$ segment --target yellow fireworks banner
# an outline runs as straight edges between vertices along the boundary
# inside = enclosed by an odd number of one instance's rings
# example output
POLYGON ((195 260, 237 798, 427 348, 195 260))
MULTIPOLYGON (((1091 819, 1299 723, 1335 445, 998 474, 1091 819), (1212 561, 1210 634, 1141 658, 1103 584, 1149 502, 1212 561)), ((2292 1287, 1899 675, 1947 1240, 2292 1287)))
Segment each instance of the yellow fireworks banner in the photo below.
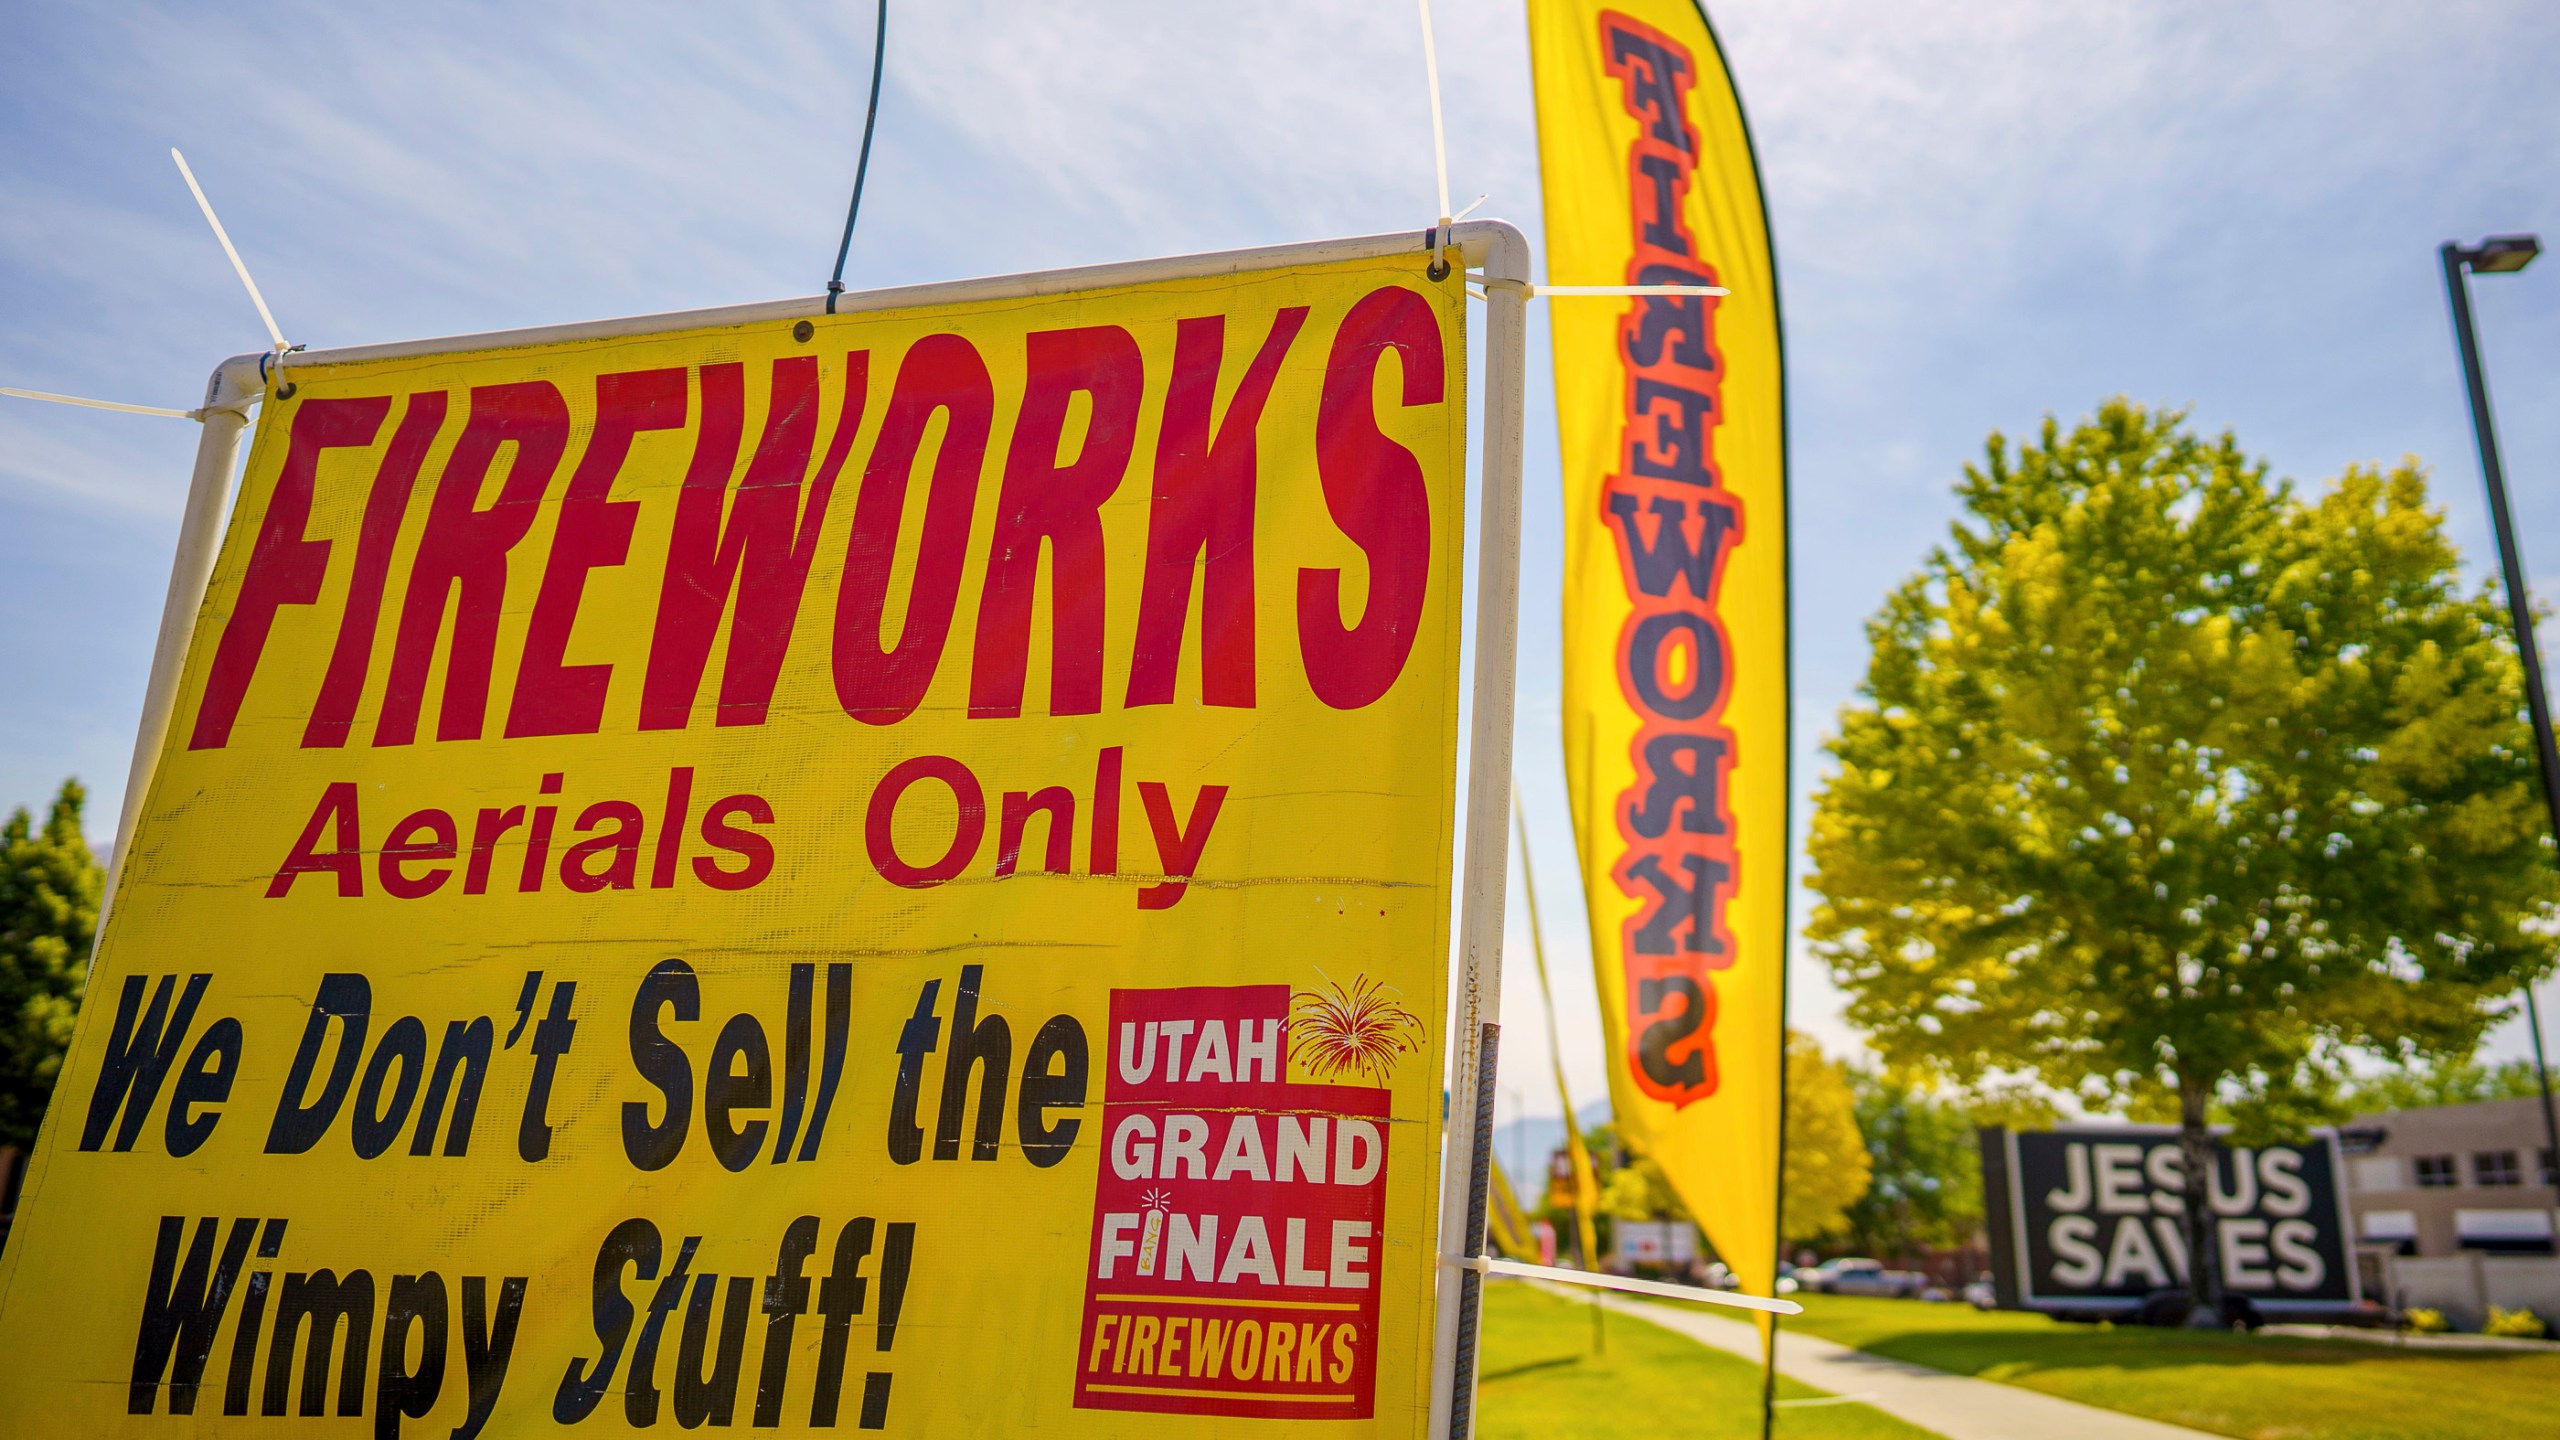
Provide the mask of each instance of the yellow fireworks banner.
POLYGON ((1026 294, 996 281, 906 308, 305 357, 268 393, 73 1039, 0 1268, 0 1429, 11 1436, 767 1432, 1194 1437, 1321 1421, 1328 1435, 1421 1436, 1431 1401, 1466 493, 1466 281, 1414 251, 1026 294))
POLYGON ((1779 1173, 1788 775, 1787 529, 1781 352, 1774 261, 1745 120, 1716 38, 1692 0, 1531 0, 1529 14, 1545 194, 1549 281, 1556 286, 1723 286, 1731 293, 1557 298, 1551 314, 1566 520, 1563 729, 1619 1134, 1656 1161, 1748 1290, 1767 1295, 1775 1281, 1779 1173))

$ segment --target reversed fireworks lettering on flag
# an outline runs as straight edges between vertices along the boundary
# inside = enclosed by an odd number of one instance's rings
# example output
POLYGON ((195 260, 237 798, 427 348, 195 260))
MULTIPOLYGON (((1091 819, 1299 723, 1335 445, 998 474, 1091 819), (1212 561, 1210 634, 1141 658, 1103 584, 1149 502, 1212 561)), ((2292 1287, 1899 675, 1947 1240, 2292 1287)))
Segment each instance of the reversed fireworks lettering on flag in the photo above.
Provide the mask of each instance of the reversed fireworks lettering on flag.
MULTIPOLYGON (((1741 505, 1719 482, 1714 447, 1722 369, 1715 343, 1714 296, 1646 296, 1631 306, 1622 331, 1627 390, 1621 467, 1602 484, 1602 503, 1616 539, 1628 619, 1617 679, 1622 696, 1641 724, 1629 744, 1635 772, 1617 807, 1620 846, 1611 878, 1639 907, 1622 925, 1633 1079, 1648 1095, 1682 1107, 1716 1091, 1714 974, 1735 960, 1724 912, 1740 867, 1724 782, 1733 758, 1733 736, 1720 720, 1731 680, 1730 642, 1715 603, 1727 553, 1741 538, 1741 505)), ((1694 259, 1694 241, 1682 212, 1698 143, 1685 98, 1696 73, 1691 52, 1663 33, 1621 16, 1602 16, 1603 48, 1627 113, 1638 123, 1629 166, 1646 182, 1631 189, 1629 284, 1717 284, 1716 269, 1694 259)))
POLYGON ((1727 294, 1646 294, 1620 302, 1558 302, 1551 317, 1566 535, 1562 723, 1618 1134, 1660 1167, 1748 1290, 1767 1295, 1775 1281, 1789 800, 1788 553, 1783 374, 1774 258, 1742 106, 1718 44, 1696 0, 1530 0, 1529 15, 1549 241, 1548 276, 1555 286, 1713 285, 1727 294))

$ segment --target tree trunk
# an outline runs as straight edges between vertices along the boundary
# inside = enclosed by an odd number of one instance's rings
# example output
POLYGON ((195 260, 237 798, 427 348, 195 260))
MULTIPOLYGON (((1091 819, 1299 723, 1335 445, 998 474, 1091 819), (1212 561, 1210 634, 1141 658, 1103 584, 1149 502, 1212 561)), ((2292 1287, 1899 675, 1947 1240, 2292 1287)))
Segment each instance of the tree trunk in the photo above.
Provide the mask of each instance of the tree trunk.
POLYGON ((2206 1118, 2207 1085, 2180 1079, 2181 1115, 2179 1140, 2185 1178, 2183 1226, 2188 1257, 2188 1289, 2195 1302, 2186 1324, 2191 1328, 2221 1329, 2222 1290, 2218 1262, 2218 1226, 2212 1203, 2215 1169, 2215 1143, 2206 1118))

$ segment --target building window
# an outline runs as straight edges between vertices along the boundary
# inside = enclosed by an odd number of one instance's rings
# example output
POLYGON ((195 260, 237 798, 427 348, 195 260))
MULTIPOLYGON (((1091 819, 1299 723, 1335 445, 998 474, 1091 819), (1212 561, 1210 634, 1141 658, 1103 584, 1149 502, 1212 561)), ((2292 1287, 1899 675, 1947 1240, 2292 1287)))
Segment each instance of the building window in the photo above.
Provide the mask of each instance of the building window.
POLYGON ((2417 1251, 2417 1224, 2415 1212, 2406 1210, 2369 1210, 2362 1213, 2362 1239, 2366 1244, 2385 1246, 2403 1255, 2415 1255, 2417 1251))
POLYGON ((2499 1253, 2547 1255, 2553 1253, 2553 1224, 2551 1212, 2540 1208, 2497 1210, 2456 1210, 2455 1216, 2458 1244, 2462 1249, 2499 1253))
POLYGON ((2413 1163, 2418 1188, 2453 1188, 2457 1183, 2454 1157, 2447 1155, 2415 1157, 2413 1163))
POLYGON ((2522 1181, 2517 1152, 2513 1150, 2474 1152, 2472 1157, 2475 1183, 2484 1187, 2511 1187, 2520 1185, 2522 1181))

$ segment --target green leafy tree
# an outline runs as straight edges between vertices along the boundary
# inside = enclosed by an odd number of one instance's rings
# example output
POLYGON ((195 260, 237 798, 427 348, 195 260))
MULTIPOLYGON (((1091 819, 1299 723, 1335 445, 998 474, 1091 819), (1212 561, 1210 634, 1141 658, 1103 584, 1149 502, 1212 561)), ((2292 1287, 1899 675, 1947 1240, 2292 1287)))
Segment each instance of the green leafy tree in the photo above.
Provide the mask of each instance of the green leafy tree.
POLYGON ((1657 1165, 1649 1159, 1636 1159, 1609 1172, 1601 1183, 1600 1212, 1612 1218, 1639 1221, 1669 1218, 1690 1219, 1689 1212, 1666 1181, 1657 1165))
POLYGON ((1840 1229, 1852 1205, 1869 1191, 1872 1162, 1861 1132, 1847 1066, 1826 1056, 1810 1036, 1790 1030, 1786 1048, 1786 1084, 1781 1233, 1787 1242, 1807 1241, 1840 1229))
MULTIPOLYGON (((1968 515, 1870 624, 1873 653, 1862 698, 1844 709, 1812 831, 1815 943, 1886 1062, 1970 1084, 2025 1077, 2078 1095, 2085 1105, 2177 1120, 2189 1177, 2207 1173, 2217 1104, 2250 1126, 2274 1126, 2335 1085, 2354 1055, 2467 1055, 2523 980, 2548 968, 2552 949, 2523 923, 2548 912, 2555 888, 2515 652, 2493 592, 2462 593, 2456 558, 2416 468, 2351 469, 2315 500, 2275 482, 2229 436, 2197 438, 2181 415, 2115 401, 2067 432, 2048 418, 2038 442, 2014 447, 1996 433, 1958 489, 1968 515)), ((2210 1206, 2185 1207, 2201 1319, 2219 1302, 2210 1206)))
POLYGON ((2397 1067, 2352 1081, 2345 1089, 2334 1108, 2341 1117, 2504 1099, 2539 1098, 2541 1092, 2533 1064, 2520 1059, 2490 1066, 2468 1056, 2431 1065, 2397 1067))
POLYGON ((0 1145, 32 1146, 72 1031, 95 931, 104 876, 82 833, 84 790, 76 780, 66 780, 40 830, 23 806, 0 829, 0 1145))
POLYGON ((1844 1234, 1851 1247, 1864 1254, 1893 1255, 1926 1248, 1961 1246, 1971 1241, 1983 1222, 1982 1183, 1975 1120, 1967 1109, 1912 1079, 1887 1072, 1851 1071, 1856 1121, 1872 1163, 1873 1178, 1864 1195, 1847 1207, 1844 1234))
MULTIPOLYGON (((1850 1207, 1867 1190, 1871 1160, 1860 1137, 1856 1106, 1845 1065, 1826 1057, 1811 1036, 1788 1032, 1781 1230, 1786 1241, 1808 1240, 1839 1229, 1850 1207)), ((1601 1212, 1620 1219, 1691 1218, 1653 1159, 1632 1157, 1602 1175, 1601 1212)), ((1613 1131, 1592 1131, 1595 1157, 1615 1150, 1613 1131)))

